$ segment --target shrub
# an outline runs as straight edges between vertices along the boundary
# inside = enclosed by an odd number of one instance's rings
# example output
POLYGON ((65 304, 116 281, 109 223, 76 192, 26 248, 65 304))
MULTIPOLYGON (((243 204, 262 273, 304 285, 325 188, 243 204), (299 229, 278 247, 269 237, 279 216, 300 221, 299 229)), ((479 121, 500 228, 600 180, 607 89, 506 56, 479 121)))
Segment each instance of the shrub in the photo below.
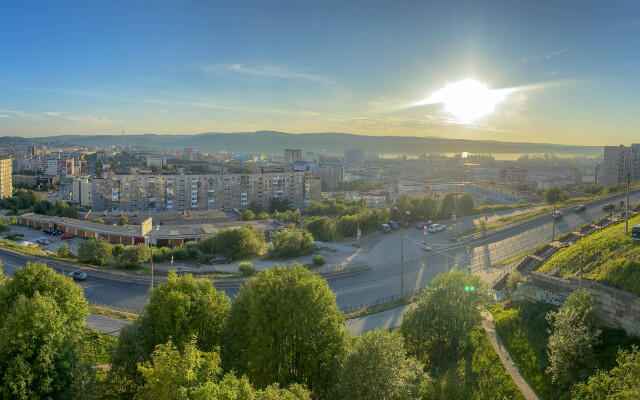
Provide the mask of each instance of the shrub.
POLYGON ((119 219, 118 225, 122 226, 126 226, 127 225, 129 221, 127 217, 125 216, 121 216, 119 219))
POLYGON ((82 242, 78 248, 78 257, 81 262, 84 262, 99 266, 103 266, 106 262, 112 258, 112 247, 110 243, 103 239, 94 239, 92 238, 82 242))
POLYGON ((315 251, 315 246, 312 235, 307 230, 293 229, 287 229, 282 232, 275 233, 272 239, 273 246, 269 251, 267 255, 269 259, 283 259, 311 254, 315 251))
POLYGON ((243 276, 250 276, 254 275, 256 271, 254 266, 253 266, 251 262, 243 262, 239 263, 238 268, 240 272, 243 276))
POLYGON ((127 246, 122 253, 118 256, 117 261, 119 267, 124 268, 134 268, 140 266, 144 262, 149 261, 150 255, 150 251, 148 246, 144 244, 139 244, 137 245, 127 246))
POLYGON ((254 220, 256 216, 254 212, 251 210, 245 210, 242 214, 242 220, 245 221, 249 221, 254 220))
POLYGON ((312 259, 313 264, 317 266, 321 266, 325 264, 326 262, 324 256, 320 254, 316 254, 312 259))
POLYGON ((244 259, 256 257, 264 251, 265 245, 264 235, 249 224, 237 229, 223 229, 217 235, 208 237, 199 242, 197 245, 199 249, 208 254, 226 254, 235 259, 244 259))
POLYGON ((510 274, 507 280, 507 283, 511 291, 515 291, 517 287, 518 283, 520 283, 522 278, 520 271, 516 270, 510 274))
POLYGON ((265 220, 269 219, 269 214, 265 212, 258 213, 255 219, 258 220, 265 220))
POLYGON ((120 243, 115 245, 114 244, 112 252, 114 257, 118 257, 125 249, 125 246, 122 244, 120 243))
POLYGON ((57 250, 56 253, 58 257, 63 257, 63 258, 68 256, 70 250, 69 245, 65 244, 61 244, 57 250))
POLYGON ((91 222, 100 224, 104 224, 104 220, 101 218, 94 218, 96 219, 92 219, 91 222))

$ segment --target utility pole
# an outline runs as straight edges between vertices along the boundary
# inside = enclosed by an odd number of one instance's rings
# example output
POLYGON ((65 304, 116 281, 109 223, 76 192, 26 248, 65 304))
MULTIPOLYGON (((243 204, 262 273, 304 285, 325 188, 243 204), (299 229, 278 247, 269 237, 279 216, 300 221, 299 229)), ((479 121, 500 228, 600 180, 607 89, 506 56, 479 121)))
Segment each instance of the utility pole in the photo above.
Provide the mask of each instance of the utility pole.
POLYGON ((555 232, 556 214, 556 205, 557 195, 554 199, 554 205, 553 220, 552 237, 552 241, 555 241, 555 232))
POLYGON ((404 298, 404 251, 403 253, 404 245, 403 247, 404 239, 404 225, 401 225, 401 277, 400 294, 400 298, 404 298))
POLYGON ((360 237, 361 233, 359 223, 359 215, 360 203, 360 199, 358 199, 357 219, 357 243, 360 244, 360 237))
POLYGON ((625 235, 628 235, 628 229, 629 209, 629 200, 630 180, 630 172, 628 172, 627 175, 627 190, 625 208, 625 235))

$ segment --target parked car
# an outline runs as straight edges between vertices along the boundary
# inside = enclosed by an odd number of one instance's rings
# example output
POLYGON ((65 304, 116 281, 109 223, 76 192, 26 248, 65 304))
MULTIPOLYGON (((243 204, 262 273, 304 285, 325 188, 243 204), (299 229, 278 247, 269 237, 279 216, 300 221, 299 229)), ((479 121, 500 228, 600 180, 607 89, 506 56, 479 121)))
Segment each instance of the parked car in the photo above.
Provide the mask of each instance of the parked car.
POLYGON ((428 229, 429 226, 433 225, 433 221, 426 221, 428 222, 423 221, 421 222, 420 222, 416 225, 416 229, 424 229, 425 225, 428 229))
POLYGON ((432 224, 432 225, 428 227, 428 232, 434 232, 432 233, 444 231, 446 228, 446 226, 441 224, 432 224))
POLYGON ((553 218, 555 219, 559 219, 563 217, 563 212, 559 211, 555 211, 553 214, 553 218))
POLYGON ((586 212, 586 206, 582 205, 578 205, 575 209, 575 213, 581 213, 586 212))
POLYGON ((37 240, 37 242, 43 245, 49 245, 51 242, 47 238, 43 237, 39 237, 37 240))
POLYGON ((391 226, 387 224, 381 224, 380 229, 382 232, 387 233, 391 232, 391 226))
POLYGON ((399 222, 399 225, 405 228, 407 228, 409 226, 409 222, 403 220, 399 222))
POLYGON ((61 239, 72 239, 74 236, 72 234, 68 233, 62 233, 61 235, 61 239))
POLYGON ((211 263, 218 264, 227 264, 231 262, 232 262, 232 258, 226 255, 220 255, 210 260, 211 263))
POLYGON ((388 224, 391 228, 391 229, 396 230, 400 229, 400 227, 398 223, 394 221, 390 220, 388 224))
POLYGON ((49 227, 46 227, 41 230, 46 234, 50 235, 54 235, 55 234, 55 230, 53 228, 49 227))
POLYGON ((78 280, 83 281, 86 279, 87 275, 84 271, 80 270, 74 270, 68 274, 68 276, 73 278, 73 280, 78 280))
POLYGON ((615 205, 611 203, 606 203, 608 204, 603 205, 602 209, 604 210, 602 211, 610 211, 615 209, 615 205))

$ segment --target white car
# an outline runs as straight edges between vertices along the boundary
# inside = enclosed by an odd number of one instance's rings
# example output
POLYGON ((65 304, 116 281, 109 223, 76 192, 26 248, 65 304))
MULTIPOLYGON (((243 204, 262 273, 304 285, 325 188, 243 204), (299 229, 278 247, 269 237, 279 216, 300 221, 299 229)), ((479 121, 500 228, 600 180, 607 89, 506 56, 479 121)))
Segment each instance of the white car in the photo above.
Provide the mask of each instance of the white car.
POLYGON ((40 236, 37 240, 37 242, 43 245, 49 245, 50 243, 50 242, 47 238, 41 237, 40 236))
POLYGON ((428 232, 432 233, 444 231, 446 228, 446 226, 439 224, 433 224, 428 228, 428 232))

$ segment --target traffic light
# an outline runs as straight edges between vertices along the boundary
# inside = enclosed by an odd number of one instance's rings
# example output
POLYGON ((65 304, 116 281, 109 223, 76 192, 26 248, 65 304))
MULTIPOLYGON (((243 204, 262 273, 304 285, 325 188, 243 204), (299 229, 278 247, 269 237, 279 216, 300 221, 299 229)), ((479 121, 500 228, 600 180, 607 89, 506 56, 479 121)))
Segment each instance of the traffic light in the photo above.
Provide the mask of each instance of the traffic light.
POLYGON ((470 291, 474 291, 475 289, 475 287, 473 286, 465 286, 465 291, 469 292, 470 291))

